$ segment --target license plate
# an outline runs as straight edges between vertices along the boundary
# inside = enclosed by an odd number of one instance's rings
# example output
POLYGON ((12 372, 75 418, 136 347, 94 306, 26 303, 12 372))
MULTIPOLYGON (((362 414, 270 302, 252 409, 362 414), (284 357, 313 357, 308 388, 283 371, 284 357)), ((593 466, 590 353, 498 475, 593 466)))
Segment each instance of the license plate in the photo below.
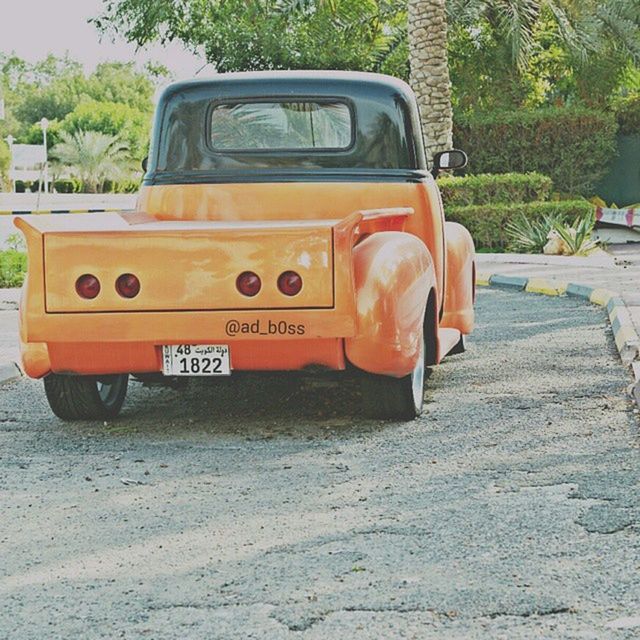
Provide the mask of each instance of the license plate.
POLYGON ((162 347, 163 353, 163 374, 169 376, 227 376, 231 374, 230 359, 230 350, 228 345, 165 345, 162 347))

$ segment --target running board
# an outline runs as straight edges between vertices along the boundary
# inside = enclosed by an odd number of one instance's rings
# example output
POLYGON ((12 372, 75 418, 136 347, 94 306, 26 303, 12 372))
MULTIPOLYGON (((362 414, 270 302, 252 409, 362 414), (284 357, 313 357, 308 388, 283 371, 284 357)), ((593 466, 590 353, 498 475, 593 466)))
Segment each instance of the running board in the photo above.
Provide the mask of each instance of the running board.
POLYGON ((439 358, 441 360, 453 350, 457 347, 461 340, 461 333, 459 330, 452 328, 438 328, 439 358))

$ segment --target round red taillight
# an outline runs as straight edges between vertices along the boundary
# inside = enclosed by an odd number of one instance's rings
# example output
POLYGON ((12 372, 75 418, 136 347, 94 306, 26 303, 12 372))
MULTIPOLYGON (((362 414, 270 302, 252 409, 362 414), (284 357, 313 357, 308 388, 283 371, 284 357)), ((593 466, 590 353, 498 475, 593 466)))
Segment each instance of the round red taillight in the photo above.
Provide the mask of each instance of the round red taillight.
POLYGON ((77 279, 75 287, 79 296, 86 299, 93 299, 97 297, 101 289, 99 280, 94 276, 90 274, 84 274, 77 279))
POLYGON ((237 278, 236 285, 239 292, 246 296, 253 297, 261 290, 261 281, 258 275, 249 271, 247 271, 240 274, 237 278))
POLYGON ((293 271, 285 271, 278 277, 278 288, 284 295, 293 296, 299 293, 302 288, 302 284, 303 284, 301 276, 297 273, 293 271))
POLYGON ((116 282, 116 289, 119 295, 125 298, 132 298, 138 295, 140 288, 140 281, 135 275, 129 273, 120 275, 116 282))

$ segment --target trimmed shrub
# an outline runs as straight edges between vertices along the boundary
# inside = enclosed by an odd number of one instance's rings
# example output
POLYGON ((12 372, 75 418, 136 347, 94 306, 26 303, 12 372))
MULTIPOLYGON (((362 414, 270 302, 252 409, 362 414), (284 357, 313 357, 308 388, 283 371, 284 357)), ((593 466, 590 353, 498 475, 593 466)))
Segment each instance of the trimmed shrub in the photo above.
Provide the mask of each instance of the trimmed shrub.
POLYGON ((564 193, 592 195, 594 184, 606 174, 608 165, 615 155, 617 123, 613 114, 582 108, 551 108, 538 110, 523 110, 457 117, 454 127, 455 145, 468 153, 470 158, 469 171, 475 173, 539 172, 550 177, 557 189, 564 193))
POLYGON ((445 211, 447 220, 457 222, 468 228, 478 249, 504 250, 509 246, 510 239, 505 229, 507 223, 523 216, 529 219, 542 219, 546 216, 553 216, 570 223, 578 218, 591 215, 593 211, 593 205, 585 200, 570 200, 566 201, 522 203, 516 204, 493 204, 447 207, 445 211))
MULTIPOLYGON (((75 179, 56 179, 53 183, 53 188, 56 193, 63 193, 67 194, 72 193, 79 193, 81 189, 82 185, 80 181, 75 179)), ((15 190, 20 193, 27 192, 37 192, 39 188, 39 184, 38 181, 28 182, 17 180, 15 183, 15 190)))
POLYGON ((75 179, 59 179, 54 182, 54 188, 57 193, 63 193, 67 194, 72 193, 79 193, 83 184, 79 180, 75 179))
POLYGON ((20 252, 13 250, 7 250, 5 251, 0 251, 0 287, 18 287, 22 285, 26 273, 27 265, 27 257, 26 253, 20 252))
MULTIPOLYGON (((105 180, 103 187, 103 193, 135 193, 140 189, 141 179, 125 179, 118 181, 105 180)), ((78 193, 82 192, 82 182, 76 178, 57 179, 53 184, 56 193, 61 193, 65 194, 78 193)), ((16 181, 16 192, 22 192, 29 191, 34 192, 38 192, 38 182, 26 183, 22 181, 16 181)))
POLYGON ((458 206, 481 205, 492 203, 519 203, 548 200, 552 192, 553 184, 550 178, 538 173, 521 174, 517 173, 507 173, 503 174, 487 174, 471 175, 463 177, 439 177, 438 184, 445 206, 458 206))
POLYGON ((121 179, 123 180, 116 181, 106 180, 103 185, 103 193, 116 193, 120 194, 129 193, 136 193, 139 191, 141 183, 141 179, 121 179))

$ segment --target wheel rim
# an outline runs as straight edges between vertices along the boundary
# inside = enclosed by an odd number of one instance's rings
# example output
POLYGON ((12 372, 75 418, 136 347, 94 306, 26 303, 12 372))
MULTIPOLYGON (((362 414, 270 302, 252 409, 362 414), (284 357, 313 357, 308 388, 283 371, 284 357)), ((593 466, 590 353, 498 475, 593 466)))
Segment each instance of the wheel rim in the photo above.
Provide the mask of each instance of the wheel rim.
POLYGON ((425 369, 424 358, 425 350, 424 339, 422 339, 420 345, 420 353, 415 367, 411 374, 411 380, 413 400, 415 408, 420 409, 423 403, 424 391, 424 373, 425 369))
POLYGON ((122 378, 119 376, 112 376, 108 377, 100 378, 96 380, 96 384, 99 397, 103 404, 108 407, 114 404, 119 394, 122 384, 122 378))

